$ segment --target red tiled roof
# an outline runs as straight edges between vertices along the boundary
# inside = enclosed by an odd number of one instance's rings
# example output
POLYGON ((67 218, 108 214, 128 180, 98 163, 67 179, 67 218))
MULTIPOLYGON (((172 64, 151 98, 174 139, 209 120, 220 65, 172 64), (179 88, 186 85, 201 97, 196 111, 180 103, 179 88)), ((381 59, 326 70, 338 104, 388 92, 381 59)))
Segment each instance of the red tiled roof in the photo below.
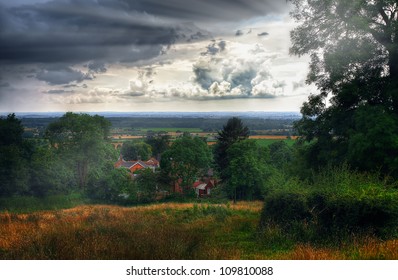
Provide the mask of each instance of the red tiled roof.
POLYGON ((202 184, 206 184, 206 183, 199 181, 198 181, 193 184, 193 188, 197 188, 198 186, 202 184))
POLYGON ((147 161, 135 160, 137 161, 126 161, 120 156, 118 161, 114 164, 115 167, 119 167, 124 166, 122 167, 130 168, 135 165, 138 164, 139 164, 145 168, 151 167, 155 167, 155 168, 159 167, 159 160, 158 162, 155 158, 151 158, 147 161))

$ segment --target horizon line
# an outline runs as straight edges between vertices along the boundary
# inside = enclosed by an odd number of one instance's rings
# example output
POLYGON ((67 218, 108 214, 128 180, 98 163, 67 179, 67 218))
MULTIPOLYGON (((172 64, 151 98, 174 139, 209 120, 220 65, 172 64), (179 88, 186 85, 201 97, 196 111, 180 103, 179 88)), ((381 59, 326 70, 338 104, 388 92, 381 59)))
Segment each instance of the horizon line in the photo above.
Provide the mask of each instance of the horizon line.
POLYGON ((130 114, 135 113, 133 114, 148 113, 203 113, 299 113, 300 115, 300 111, 261 111, 257 110, 239 111, 235 111, 232 110, 228 111, 0 111, 0 114, 13 114, 11 113, 20 114, 38 114, 65 113, 69 112, 76 113, 87 113, 91 114, 96 113, 117 113, 121 114, 126 113, 130 114))

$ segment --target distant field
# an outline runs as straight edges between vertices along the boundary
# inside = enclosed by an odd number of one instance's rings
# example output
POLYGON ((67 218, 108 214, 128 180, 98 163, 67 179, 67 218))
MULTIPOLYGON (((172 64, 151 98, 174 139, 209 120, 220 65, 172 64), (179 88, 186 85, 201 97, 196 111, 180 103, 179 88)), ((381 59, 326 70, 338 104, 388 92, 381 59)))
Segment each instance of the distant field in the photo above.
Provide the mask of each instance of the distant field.
POLYGON ((282 141, 286 143, 290 146, 291 146, 297 141, 293 139, 255 139, 258 145, 262 147, 266 147, 276 142, 282 141))
MULTIPOLYGON (((250 138, 248 139, 265 139, 280 140, 284 140, 289 139, 288 136, 282 135, 253 135, 248 137, 250 138)), ((296 139, 299 137, 297 136, 291 136, 290 139, 296 139)))
POLYGON ((144 137, 144 136, 127 135, 126 135, 113 135, 112 138, 115 139, 140 139, 144 137))
POLYGON ((203 132, 203 130, 199 128, 179 128, 161 127, 159 128, 138 128, 135 130, 139 130, 145 132, 149 131, 160 132, 162 131, 167 132, 174 132, 178 131, 183 132, 187 132, 196 133, 203 132))

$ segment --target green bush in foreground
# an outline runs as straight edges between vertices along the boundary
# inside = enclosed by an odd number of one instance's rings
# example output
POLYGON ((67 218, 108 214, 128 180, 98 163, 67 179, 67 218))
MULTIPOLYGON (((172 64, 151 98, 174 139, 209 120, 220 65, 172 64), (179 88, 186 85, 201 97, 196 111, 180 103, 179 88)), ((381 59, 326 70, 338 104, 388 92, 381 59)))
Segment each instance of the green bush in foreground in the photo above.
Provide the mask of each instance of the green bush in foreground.
POLYGON ((398 191, 395 185, 380 180, 376 177, 349 171, 346 167, 342 167, 324 172, 316 176, 312 184, 300 182, 294 188, 288 183, 284 183, 278 188, 270 190, 265 200, 260 223, 262 228, 276 226, 298 239, 322 239, 339 238, 355 234, 368 233, 383 237, 396 236, 398 227, 398 191))

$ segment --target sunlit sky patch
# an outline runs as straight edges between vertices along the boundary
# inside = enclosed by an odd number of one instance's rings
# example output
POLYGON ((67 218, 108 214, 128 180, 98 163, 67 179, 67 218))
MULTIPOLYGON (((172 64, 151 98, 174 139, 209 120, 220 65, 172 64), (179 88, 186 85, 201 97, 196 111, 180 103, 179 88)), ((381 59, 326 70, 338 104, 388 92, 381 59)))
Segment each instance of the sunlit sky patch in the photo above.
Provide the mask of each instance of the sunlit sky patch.
POLYGON ((6 112, 39 111, 293 111, 298 111, 302 103, 313 89, 305 85, 308 57, 297 58, 289 55, 289 32, 295 25, 289 17, 290 6, 285 1, 273 0, 130 0, 58 0, 52 1, 38 0, 2 0, 0 7, 0 111, 6 112))

